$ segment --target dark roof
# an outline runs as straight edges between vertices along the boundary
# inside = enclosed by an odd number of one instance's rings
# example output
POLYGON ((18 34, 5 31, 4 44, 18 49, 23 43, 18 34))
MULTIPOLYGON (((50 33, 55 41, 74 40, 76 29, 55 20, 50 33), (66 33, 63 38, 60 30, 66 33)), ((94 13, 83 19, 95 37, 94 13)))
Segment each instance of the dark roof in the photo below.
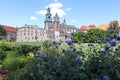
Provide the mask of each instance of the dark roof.
POLYGON ((65 26, 65 28, 70 29, 78 29, 73 25, 69 25, 62 23, 60 25, 61 28, 64 24, 65 26))
POLYGON ((64 26, 68 29, 78 29, 73 25, 66 25, 64 26))
POLYGON ((41 28, 37 25, 28 25, 26 24, 23 26, 19 28, 27 28, 38 29, 44 29, 42 28, 41 28))

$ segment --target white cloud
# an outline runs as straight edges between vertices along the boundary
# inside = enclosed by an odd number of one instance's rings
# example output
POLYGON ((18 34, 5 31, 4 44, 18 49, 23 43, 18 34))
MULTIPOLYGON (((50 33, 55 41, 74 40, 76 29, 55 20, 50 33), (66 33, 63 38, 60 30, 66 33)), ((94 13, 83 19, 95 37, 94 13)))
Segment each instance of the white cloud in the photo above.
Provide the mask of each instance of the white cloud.
POLYGON ((63 7, 63 4, 62 4, 58 2, 54 3, 49 4, 49 6, 47 7, 54 8, 59 8, 63 7))
POLYGON ((65 11, 69 11, 73 8, 66 8, 65 11))
POLYGON ((55 16, 56 12, 57 13, 59 17, 63 17, 66 13, 65 12, 62 8, 63 8, 63 4, 58 2, 54 2, 56 3, 52 3, 46 6, 45 5, 45 10, 44 10, 36 11, 36 14, 45 15, 47 11, 46 10, 49 6, 50 7, 52 16, 55 16))
POLYGON ((75 21, 76 20, 72 20, 70 21, 74 23, 75 21))
POLYGON ((53 0, 56 2, 58 2, 58 0, 53 0))
POLYGON ((54 17, 56 13, 57 13, 59 17, 63 17, 66 13, 61 9, 56 8, 52 8, 51 11, 51 13, 54 17))
POLYGON ((32 16, 31 15, 30 20, 36 20, 38 19, 34 16, 32 16))
POLYGON ((36 14, 39 14, 44 16, 45 15, 47 11, 45 10, 39 10, 41 11, 36 11, 36 14))

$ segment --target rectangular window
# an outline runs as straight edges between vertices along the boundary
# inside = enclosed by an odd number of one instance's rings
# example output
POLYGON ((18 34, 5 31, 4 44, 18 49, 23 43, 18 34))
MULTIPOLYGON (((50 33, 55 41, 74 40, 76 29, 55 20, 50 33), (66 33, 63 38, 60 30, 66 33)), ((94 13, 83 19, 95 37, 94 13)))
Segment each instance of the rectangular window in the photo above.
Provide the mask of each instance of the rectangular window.
POLYGON ((27 37, 24 38, 27 40, 27 37))

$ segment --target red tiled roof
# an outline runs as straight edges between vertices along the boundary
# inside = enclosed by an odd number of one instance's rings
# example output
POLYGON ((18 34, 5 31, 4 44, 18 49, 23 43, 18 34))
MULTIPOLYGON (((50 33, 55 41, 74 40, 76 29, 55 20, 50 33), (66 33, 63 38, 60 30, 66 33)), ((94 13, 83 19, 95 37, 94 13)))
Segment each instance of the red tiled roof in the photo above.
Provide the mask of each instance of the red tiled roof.
MULTIPOLYGON (((99 29, 106 30, 109 28, 109 24, 102 24, 98 26, 99 29)), ((120 22, 118 22, 118 23, 120 27, 120 22)))
POLYGON ((102 24, 98 26, 99 29, 106 30, 109 28, 109 24, 102 24))
POLYGON ((85 26, 81 26, 79 30, 84 31, 88 31, 89 29, 89 27, 85 26))
POLYGON ((96 26, 94 25, 90 25, 87 27, 92 28, 96 28, 96 26))
POLYGON ((90 25, 88 26, 81 26, 79 30, 83 31, 87 31, 93 28, 96 28, 96 26, 90 25))
POLYGON ((2 25, 3 27, 6 31, 15 32, 16 33, 17 32, 17 28, 12 27, 8 26, 2 25))

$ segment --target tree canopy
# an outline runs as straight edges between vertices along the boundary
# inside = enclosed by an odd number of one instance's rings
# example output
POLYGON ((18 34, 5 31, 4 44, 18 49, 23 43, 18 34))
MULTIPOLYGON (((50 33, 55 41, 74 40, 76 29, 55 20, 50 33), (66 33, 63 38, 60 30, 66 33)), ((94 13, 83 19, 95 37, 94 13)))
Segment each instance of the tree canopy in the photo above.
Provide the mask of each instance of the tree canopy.
POLYGON ((110 31, 106 30, 108 31, 106 31, 99 29, 90 29, 87 33, 79 31, 80 32, 75 33, 73 39, 74 37, 75 42, 86 43, 91 43, 100 42, 104 42, 103 36, 105 38, 106 37, 110 37, 110 31))
POLYGON ((111 21, 109 25, 109 27, 110 25, 109 30, 112 30, 110 31, 114 33, 113 37, 116 38, 118 35, 119 37, 120 31, 120 27, 118 23, 118 21, 111 21))
POLYGON ((6 30, 0 25, 0 39, 4 36, 8 35, 7 34, 6 30))

